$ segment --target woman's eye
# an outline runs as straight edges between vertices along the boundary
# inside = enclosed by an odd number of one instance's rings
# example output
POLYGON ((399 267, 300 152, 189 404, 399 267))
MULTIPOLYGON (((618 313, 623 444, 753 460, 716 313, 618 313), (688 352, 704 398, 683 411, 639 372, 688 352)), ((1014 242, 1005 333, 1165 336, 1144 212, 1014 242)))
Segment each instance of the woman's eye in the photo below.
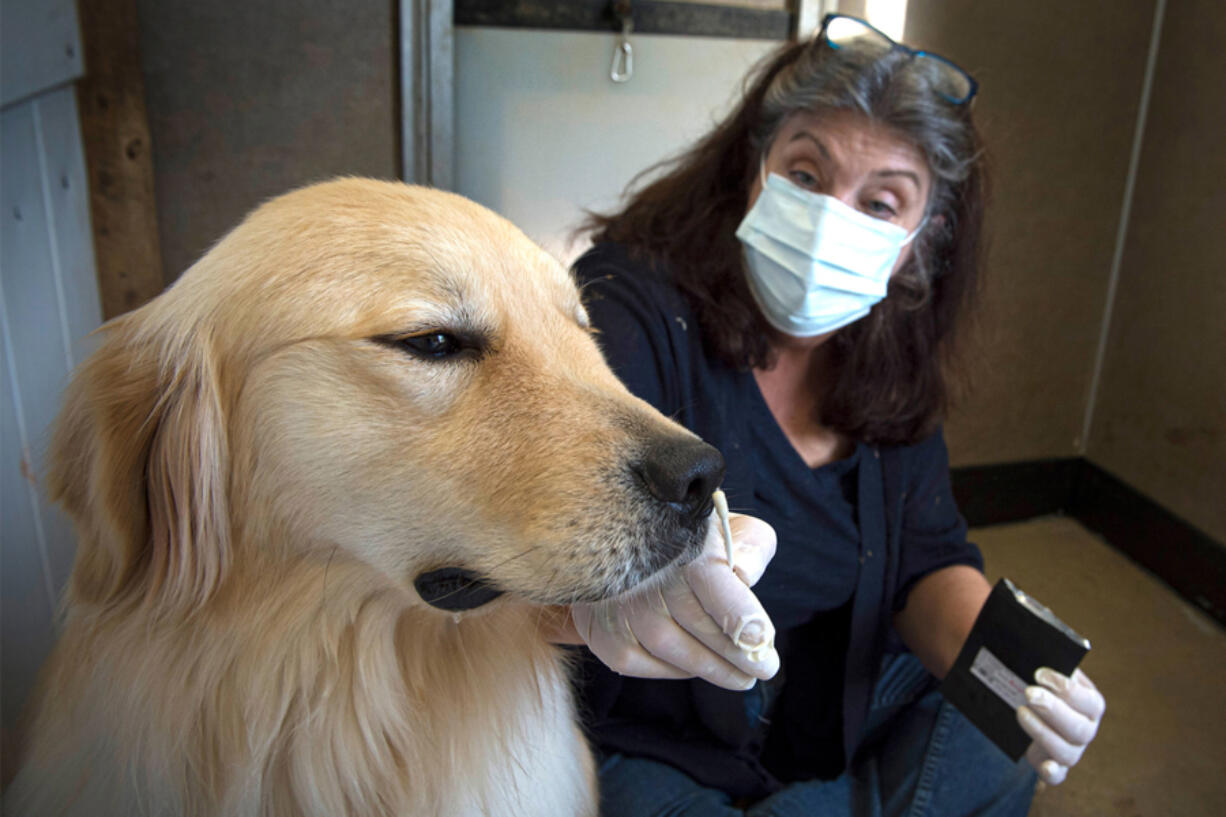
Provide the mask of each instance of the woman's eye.
POLYGON ((894 218, 898 215, 896 210, 887 203, 880 200, 873 200, 868 203, 867 209, 870 215, 882 219, 889 219, 894 218))
POLYGON ((803 170, 791 170, 789 174, 790 179, 800 186, 807 188, 815 188, 818 183, 818 179, 813 175, 803 170))

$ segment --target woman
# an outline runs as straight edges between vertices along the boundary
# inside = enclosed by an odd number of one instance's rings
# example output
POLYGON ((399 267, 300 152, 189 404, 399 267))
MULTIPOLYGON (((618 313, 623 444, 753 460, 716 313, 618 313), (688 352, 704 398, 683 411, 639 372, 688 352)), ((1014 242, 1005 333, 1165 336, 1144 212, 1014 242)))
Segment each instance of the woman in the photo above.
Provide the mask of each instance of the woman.
MULTIPOLYGON (((642 635, 651 610, 574 608, 578 636, 603 660, 585 663, 583 690, 588 727, 601 754, 602 811, 607 815, 1025 814, 1034 788, 1034 774, 1026 763, 1012 764, 933 690, 952 664, 990 590, 950 491, 946 450, 938 424, 948 402, 957 331, 965 322, 977 289, 983 177, 980 144, 969 111, 976 83, 953 63, 897 45, 862 21, 831 14, 815 39, 782 47, 747 80, 742 103, 695 146, 629 199, 622 211, 591 219, 595 246, 575 264, 593 322, 611 366, 637 394, 721 449, 728 463, 724 488, 733 509, 766 521, 777 533, 777 553, 756 586, 757 598, 699 599, 712 619, 761 603, 776 628, 781 671, 744 692, 754 676, 767 677, 725 651, 704 665, 659 645, 675 642, 696 630, 667 602, 654 607, 655 623, 681 621, 677 640, 642 635), (608 651, 609 633, 633 631, 620 650, 608 651)), ((1022 727, 1036 739, 1026 759, 1052 784, 1060 781, 1093 737, 1104 703, 1086 677, 1040 673, 1018 714, 1022 727)), ((763 563, 771 559, 760 528, 742 519, 737 539, 763 563)), ((688 569, 688 584, 698 590, 712 558, 688 569)))

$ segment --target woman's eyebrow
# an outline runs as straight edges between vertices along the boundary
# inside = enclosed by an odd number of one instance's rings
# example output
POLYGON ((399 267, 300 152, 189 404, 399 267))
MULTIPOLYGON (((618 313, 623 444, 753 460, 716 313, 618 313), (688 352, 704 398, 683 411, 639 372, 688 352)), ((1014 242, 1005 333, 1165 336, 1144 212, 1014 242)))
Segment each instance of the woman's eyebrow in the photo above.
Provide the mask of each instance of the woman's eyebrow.
POLYGON ((828 160, 831 158, 829 152, 823 143, 813 133, 802 130, 795 133, 788 142, 793 142, 799 139, 807 139, 814 143, 824 159, 828 160))
POLYGON ((905 169, 884 169, 875 171, 873 175, 877 177, 900 177, 909 178, 913 183, 917 190, 922 190, 921 182, 918 174, 913 171, 905 169))

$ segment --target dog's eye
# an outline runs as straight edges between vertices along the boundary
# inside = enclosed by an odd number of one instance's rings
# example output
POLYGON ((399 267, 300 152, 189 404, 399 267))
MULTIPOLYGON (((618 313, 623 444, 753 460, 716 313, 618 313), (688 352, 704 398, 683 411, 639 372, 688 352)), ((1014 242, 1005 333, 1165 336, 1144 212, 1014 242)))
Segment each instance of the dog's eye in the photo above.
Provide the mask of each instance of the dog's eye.
POLYGON ((439 330, 432 330, 418 334, 402 336, 390 336, 378 338, 381 343, 405 350, 416 357, 428 360, 441 360, 464 354, 479 354, 482 345, 475 340, 455 333, 439 330))
POLYGON ((443 332, 432 332, 424 334, 402 338, 400 342, 414 352, 425 357, 434 358, 440 358, 449 357, 459 352, 463 347, 460 340, 453 335, 443 332))

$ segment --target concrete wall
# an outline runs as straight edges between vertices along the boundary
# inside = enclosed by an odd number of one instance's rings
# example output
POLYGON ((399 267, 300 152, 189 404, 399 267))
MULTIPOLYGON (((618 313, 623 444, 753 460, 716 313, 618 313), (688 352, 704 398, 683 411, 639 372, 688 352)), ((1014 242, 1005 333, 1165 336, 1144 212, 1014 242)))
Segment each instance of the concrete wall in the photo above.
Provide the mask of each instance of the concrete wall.
POLYGON ((346 174, 393 178, 399 175, 398 50, 394 0, 267 2, 163 0, 138 0, 141 55, 152 139, 164 275, 172 282, 247 212, 267 198, 313 181, 346 174))
POLYGON ((994 190, 987 217, 988 255, 986 300, 979 327, 981 345, 973 395, 949 420, 947 432, 955 466, 1074 456, 1082 452, 1080 438, 1106 296, 1153 17, 1153 3, 1098 0, 1036 5, 1005 0, 910 0, 906 38, 956 60, 980 81, 980 95, 974 104, 987 148, 994 190))
POLYGON ((1090 459, 1220 541, 1226 544, 1226 151, 1222 150, 1226 119, 1222 82, 1226 74, 1226 54, 1220 46, 1226 36, 1226 6, 1215 0, 1173 0, 1167 3, 1132 207, 1088 449, 1090 459))

